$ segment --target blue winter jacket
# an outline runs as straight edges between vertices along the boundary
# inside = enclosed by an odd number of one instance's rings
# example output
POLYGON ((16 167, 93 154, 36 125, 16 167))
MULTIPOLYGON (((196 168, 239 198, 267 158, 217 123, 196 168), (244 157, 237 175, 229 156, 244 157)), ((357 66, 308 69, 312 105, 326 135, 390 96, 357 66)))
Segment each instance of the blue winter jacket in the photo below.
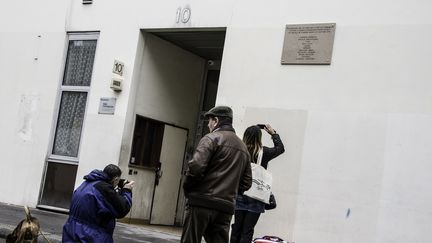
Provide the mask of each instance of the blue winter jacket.
POLYGON ((74 191, 70 208, 69 218, 63 228, 62 242, 114 242, 112 237, 115 226, 116 218, 121 218, 127 215, 132 205, 132 192, 126 188, 117 193, 109 182, 108 176, 102 170, 94 170, 89 174, 84 177, 85 181, 74 191))

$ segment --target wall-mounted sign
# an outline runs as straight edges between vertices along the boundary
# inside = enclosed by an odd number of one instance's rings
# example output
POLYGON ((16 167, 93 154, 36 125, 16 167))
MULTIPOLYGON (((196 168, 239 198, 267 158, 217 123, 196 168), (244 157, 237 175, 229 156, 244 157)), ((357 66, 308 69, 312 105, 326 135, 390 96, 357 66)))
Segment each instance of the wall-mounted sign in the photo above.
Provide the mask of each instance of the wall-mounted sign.
POLYGON ((123 75, 124 65, 124 63, 120 61, 116 60, 114 60, 113 70, 112 72, 121 76, 123 75))
POLYGON ((100 102, 99 109, 98 113, 101 114, 114 114, 116 102, 116 98, 112 97, 109 97, 105 98, 100 98, 100 102))
POLYGON ((300 24, 286 25, 285 36, 281 60, 281 64, 330 64, 331 62, 336 23, 323 23, 321 24, 300 24))

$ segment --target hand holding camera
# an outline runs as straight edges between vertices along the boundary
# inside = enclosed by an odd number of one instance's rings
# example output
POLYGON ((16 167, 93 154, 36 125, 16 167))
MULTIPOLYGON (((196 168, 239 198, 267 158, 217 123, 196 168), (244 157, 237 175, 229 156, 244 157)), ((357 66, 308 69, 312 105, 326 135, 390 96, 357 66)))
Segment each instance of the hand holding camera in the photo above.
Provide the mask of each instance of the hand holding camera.
POLYGON ((132 190, 133 186, 135 182, 133 181, 129 181, 125 179, 120 179, 118 185, 119 188, 123 189, 123 188, 127 189, 132 190))
POLYGON ((265 130, 267 132, 271 135, 276 134, 276 131, 268 124, 257 124, 258 127, 265 130))

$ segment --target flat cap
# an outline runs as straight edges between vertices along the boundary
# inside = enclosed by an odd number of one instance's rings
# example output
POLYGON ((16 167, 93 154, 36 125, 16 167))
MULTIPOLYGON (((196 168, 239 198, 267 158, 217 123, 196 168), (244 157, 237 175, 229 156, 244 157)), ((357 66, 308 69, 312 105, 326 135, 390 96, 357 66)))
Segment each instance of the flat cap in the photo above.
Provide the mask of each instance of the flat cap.
POLYGON ((231 108, 227 106, 217 106, 215 107, 214 107, 204 114, 204 115, 207 119, 209 116, 222 117, 228 117, 232 119, 233 117, 233 112, 231 108))

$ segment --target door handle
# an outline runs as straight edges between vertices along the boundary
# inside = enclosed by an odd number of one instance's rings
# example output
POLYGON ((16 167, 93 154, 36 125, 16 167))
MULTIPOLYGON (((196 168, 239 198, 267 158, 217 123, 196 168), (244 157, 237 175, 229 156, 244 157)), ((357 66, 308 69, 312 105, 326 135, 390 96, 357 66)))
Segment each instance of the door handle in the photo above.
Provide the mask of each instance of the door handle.
POLYGON ((159 184, 159 180, 162 178, 163 172, 161 169, 161 167, 157 167, 155 170, 155 185, 157 186, 159 184))

